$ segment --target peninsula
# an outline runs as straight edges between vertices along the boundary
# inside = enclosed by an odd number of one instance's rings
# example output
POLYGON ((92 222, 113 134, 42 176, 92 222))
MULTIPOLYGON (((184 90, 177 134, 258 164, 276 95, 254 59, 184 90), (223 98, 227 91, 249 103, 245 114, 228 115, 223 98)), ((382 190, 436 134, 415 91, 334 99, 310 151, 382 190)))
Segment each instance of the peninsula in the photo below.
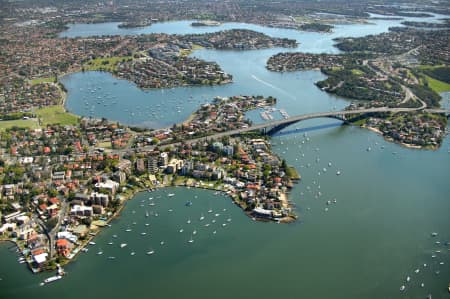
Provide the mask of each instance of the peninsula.
POLYGON ((348 38, 338 40, 337 47, 346 53, 337 55, 327 54, 314 54, 290 52, 277 54, 269 58, 267 62, 267 69, 279 72, 320 69, 328 78, 315 83, 321 90, 354 100, 347 109, 362 109, 372 107, 420 107, 423 111, 418 111, 414 115, 381 113, 377 113, 365 119, 355 119, 356 124, 373 129, 388 139, 410 147, 435 149, 439 147, 446 133, 447 121, 446 115, 434 115, 424 110, 426 108, 440 108, 439 102, 441 98, 438 92, 450 90, 448 78, 448 68, 450 48, 448 43, 449 35, 449 30, 433 30, 429 31, 407 28, 391 28, 389 33, 352 39, 348 38))

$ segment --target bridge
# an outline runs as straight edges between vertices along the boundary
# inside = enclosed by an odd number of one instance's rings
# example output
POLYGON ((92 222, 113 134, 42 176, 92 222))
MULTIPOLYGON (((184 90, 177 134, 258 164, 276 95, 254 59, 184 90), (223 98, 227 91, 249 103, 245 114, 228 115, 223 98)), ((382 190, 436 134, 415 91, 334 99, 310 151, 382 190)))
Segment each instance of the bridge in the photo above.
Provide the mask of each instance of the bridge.
MULTIPOLYGON (((243 133, 258 130, 264 130, 268 135, 272 135, 293 124, 301 121, 318 118, 332 118, 347 121, 346 116, 352 115, 360 115, 376 113, 389 113, 412 112, 422 110, 424 108, 392 108, 382 107, 378 108, 373 108, 353 110, 334 111, 328 112, 322 112, 299 115, 290 117, 285 119, 272 121, 254 125, 244 128, 215 134, 208 138, 219 138, 225 136, 237 135, 243 133)), ((445 114, 448 118, 450 111, 442 109, 429 109, 424 111, 431 113, 436 113, 445 114)))
MULTIPOLYGON (((189 144, 194 143, 208 139, 216 139, 227 136, 233 136, 248 132, 260 130, 266 132, 266 134, 272 135, 293 124, 301 121, 318 118, 332 118, 341 120, 345 122, 349 121, 346 116, 362 115, 366 115, 374 113, 396 113, 405 112, 424 111, 429 113, 444 114, 448 117, 450 116, 450 111, 443 109, 424 109, 424 107, 414 108, 393 108, 382 107, 378 108, 373 108, 353 110, 322 112, 299 115, 280 120, 271 121, 253 125, 246 128, 242 128, 218 133, 212 135, 201 137, 185 140, 182 142, 189 144)), ((129 152, 132 148, 127 148, 125 149, 113 150, 112 152, 119 154, 123 154, 129 152)), ((153 150, 155 146, 146 146, 139 148, 139 151, 146 151, 153 150)), ((179 142, 168 144, 164 144, 164 146, 181 144, 179 142)))

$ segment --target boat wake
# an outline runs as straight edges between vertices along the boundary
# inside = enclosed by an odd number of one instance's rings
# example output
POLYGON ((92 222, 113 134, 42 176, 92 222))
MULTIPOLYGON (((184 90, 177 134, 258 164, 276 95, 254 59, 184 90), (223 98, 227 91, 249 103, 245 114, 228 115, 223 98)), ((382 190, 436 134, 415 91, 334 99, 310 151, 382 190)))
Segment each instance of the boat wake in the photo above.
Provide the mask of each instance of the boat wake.
POLYGON ((255 80, 273 89, 278 91, 294 100, 296 99, 296 97, 282 89, 274 85, 259 78, 252 74, 251 77, 255 80))

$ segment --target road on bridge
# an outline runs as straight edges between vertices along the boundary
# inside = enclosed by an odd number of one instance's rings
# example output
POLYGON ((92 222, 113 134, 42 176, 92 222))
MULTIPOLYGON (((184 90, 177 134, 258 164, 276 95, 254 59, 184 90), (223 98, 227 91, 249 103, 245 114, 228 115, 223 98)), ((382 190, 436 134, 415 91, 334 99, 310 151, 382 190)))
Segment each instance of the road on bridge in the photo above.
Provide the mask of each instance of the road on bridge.
MULTIPOLYGON (((189 144, 210 139, 218 139, 227 136, 239 135, 239 134, 263 129, 292 124, 298 122, 309 119, 348 115, 374 113, 388 113, 411 112, 422 110, 431 113, 449 113, 449 111, 441 109, 432 109, 424 110, 423 106, 416 108, 390 108, 386 107, 372 108, 353 110, 349 110, 326 112, 322 112, 299 115, 290 117, 285 119, 272 121, 254 125, 247 128, 244 128, 222 132, 207 136, 192 139, 184 140, 183 143, 189 144)), ((111 152, 118 154, 124 154, 133 150, 144 151, 152 151, 156 146, 145 146, 138 149, 133 149, 129 148, 118 150, 114 150, 111 152)), ((166 144, 162 146, 178 145, 182 142, 175 142, 177 143, 166 144)))

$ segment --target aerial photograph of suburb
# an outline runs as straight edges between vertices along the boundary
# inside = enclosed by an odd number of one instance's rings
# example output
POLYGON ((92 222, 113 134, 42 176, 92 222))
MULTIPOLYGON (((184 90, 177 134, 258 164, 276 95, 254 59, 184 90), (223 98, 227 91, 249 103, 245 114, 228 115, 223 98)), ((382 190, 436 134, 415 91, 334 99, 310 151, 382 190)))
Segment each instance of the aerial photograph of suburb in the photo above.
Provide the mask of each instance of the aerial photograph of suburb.
POLYGON ((0 299, 419 299, 450 299, 450 0, 0 0, 0 299))

